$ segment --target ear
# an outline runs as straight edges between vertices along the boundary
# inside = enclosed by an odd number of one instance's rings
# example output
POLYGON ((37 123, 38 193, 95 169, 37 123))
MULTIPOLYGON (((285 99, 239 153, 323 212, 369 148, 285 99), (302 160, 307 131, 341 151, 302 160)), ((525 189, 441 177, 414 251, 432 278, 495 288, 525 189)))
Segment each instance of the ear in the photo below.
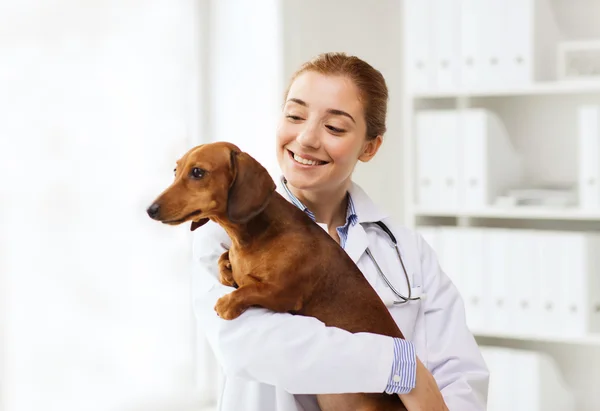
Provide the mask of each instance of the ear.
POLYGON ((232 183, 229 189, 227 203, 227 216, 230 221, 234 223, 245 223, 263 211, 266 207, 276 187, 273 180, 265 168, 257 161, 246 153, 232 150, 230 156, 231 166, 233 177, 232 183))
POLYGON ((190 229, 193 231, 198 228, 207 223, 209 220, 208 218, 204 218, 197 221, 192 221, 190 229))
POLYGON ((383 137, 379 134, 375 139, 367 140, 364 144, 363 149, 358 159, 361 161, 366 162, 370 161, 375 155, 379 149, 383 141, 383 137))

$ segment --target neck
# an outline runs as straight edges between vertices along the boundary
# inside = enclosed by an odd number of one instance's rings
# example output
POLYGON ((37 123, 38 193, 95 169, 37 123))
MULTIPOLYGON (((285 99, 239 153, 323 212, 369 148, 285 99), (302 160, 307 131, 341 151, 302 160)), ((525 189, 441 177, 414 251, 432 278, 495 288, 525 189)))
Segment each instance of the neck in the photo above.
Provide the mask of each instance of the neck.
POLYGON ((223 227, 232 241, 232 243, 239 247, 242 247, 255 239, 268 229, 273 229, 273 222, 269 222, 270 211, 275 201, 273 197, 263 212, 262 212, 247 222, 243 223, 236 223, 232 222, 225 216, 220 215, 211 217, 211 219, 222 227, 223 227))
POLYGON ((300 190, 292 186, 288 182, 288 187, 293 194, 314 214, 317 222, 326 224, 329 227, 337 227, 343 225, 346 219, 347 201, 347 194, 350 183, 349 179, 347 182, 342 185, 331 190, 314 191, 300 190))

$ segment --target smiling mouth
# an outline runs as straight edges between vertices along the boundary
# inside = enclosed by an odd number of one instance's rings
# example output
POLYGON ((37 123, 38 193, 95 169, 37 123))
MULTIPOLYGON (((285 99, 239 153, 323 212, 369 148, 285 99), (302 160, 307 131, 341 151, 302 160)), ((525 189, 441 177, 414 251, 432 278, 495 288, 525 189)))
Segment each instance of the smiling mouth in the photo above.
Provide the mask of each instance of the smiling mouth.
POLYGON ((202 213, 202 210, 198 210, 188 214, 182 218, 174 220, 168 220, 162 222, 165 224, 179 224, 183 223, 187 221, 192 217, 193 217, 202 213))
POLYGON ((290 157, 293 161, 299 164, 309 166, 319 166, 324 165, 329 163, 325 161, 307 159, 300 156, 296 154, 289 150, 287 150, 290 157))

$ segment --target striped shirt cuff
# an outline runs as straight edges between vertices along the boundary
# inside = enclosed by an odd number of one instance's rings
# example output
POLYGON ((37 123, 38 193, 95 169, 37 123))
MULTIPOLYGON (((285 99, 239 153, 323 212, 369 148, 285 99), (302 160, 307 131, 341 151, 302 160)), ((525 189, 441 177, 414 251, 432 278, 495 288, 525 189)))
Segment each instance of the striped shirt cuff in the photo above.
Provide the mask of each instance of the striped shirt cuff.
POLYGON ((392 369, 385 392, 389 394, 404 394, 409 392, 416 386, 416 357, 414 345, 409 341, 398 338, 394 338, 394 361, 392 367, 392 369))

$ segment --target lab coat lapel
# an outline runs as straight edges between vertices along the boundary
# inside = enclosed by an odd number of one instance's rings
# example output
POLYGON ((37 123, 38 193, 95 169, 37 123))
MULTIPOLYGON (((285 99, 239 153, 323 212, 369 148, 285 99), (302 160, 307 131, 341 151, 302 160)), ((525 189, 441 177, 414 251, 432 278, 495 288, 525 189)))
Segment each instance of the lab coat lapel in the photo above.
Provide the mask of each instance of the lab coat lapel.
POLYGON ((360 258, 368 247, 368 238, 367 234, 361 224, 357 224, 349 227, 347 241, 346 239, 345 250, 346 252, 356 264, 360 258))
POLYGON ((346 243, 345 249, 348 254, 356 264, 367 248, 369 244, 368 236, 361 223, 373 222, 382 220, 388 216, 375 205, 371 199, 356 183, 352 183, 349 192, 353 202, 358 221, 354 226, 350 226, 346 243))

